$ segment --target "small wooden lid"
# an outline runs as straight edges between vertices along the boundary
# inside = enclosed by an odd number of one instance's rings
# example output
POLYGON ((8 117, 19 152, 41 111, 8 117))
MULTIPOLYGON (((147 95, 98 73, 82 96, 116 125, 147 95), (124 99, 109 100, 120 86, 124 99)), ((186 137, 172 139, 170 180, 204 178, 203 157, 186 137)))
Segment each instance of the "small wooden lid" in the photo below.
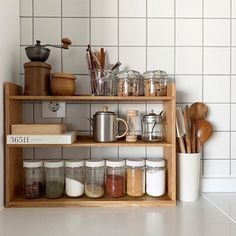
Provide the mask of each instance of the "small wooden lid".
POLYGON ((76 76, 72 74, 68 73, 62 73, 56 72, 58 73, 54 73, 50 74, 52 75, 52 78, 56 78, 54 77, 59 78, 57 77, 61 78, 65 78, 76 79, 76 76))
POLYGON ((35 67, 44 67, 50 69, 51 69, 51 65, 44 62, 40 62, 33 61, 25 63, 24 64, 24 68, 35 67))

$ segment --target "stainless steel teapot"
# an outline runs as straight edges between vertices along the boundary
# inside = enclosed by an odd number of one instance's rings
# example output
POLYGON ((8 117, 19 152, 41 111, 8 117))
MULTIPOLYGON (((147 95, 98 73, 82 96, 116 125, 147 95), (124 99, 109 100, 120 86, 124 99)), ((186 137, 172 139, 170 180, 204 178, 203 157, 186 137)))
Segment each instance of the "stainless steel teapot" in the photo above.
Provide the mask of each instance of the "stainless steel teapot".
POLYGON ((120 138, 124 137, 127 134, 128 130, 128 125, 125 120, 122 119, 117 117, 117 116, 114 112, 110 111, 108 111, 108 107, 104 106, 102 111, 97 111, 93 116, 93 120, 92 118, 88 118, 93 128, 93 140, 99 142, 113 142, 120 138), (118 122, 121 121, 125 124, 126 129, 124 133, 120 135, 118 133, 118 122))

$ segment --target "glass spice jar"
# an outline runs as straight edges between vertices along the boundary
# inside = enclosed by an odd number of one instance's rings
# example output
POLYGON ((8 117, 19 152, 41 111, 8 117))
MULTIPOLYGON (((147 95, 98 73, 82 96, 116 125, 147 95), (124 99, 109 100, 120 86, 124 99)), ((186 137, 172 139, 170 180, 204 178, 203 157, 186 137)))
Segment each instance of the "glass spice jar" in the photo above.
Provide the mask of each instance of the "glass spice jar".
POLYGON ((67 196, 72 197, 78 197, 83 195, 84 193, 84 181, 85 177, 84 164, 84 160, 67 160, 69 161, 65 161, 65 191, 67 196))
POLYGON ((118 96, 138 96, 142 95, 142 89, 141 91, 142 83, 142 77, 140 73, 136 71, 132 70, 128 70, 130 71, 123 71, 121 72, 116 75, 117 81, 117 92, 118 96))
POLYGON ((144 96, 167 96, 167 88, 168 76, 165 71, 156 70, 154 71, 148 71, 143 73, 144 87, 144 96))
POLYGON ((126 170, 127 186, 127 194, 130 196, 135 197, 139 197, 144 195, 145 191, 145 161, 142 159, 127 159, 126 162, 126 166, 127 172, 126 170))
POLYGON ((161 158, 153 158, 151 159, 147 159, 146 162, 146 193, 150 196, 157 197, 161 196, 165 194, 165 187, 166 189, 165 180, 166 176, 165 175, 165 160, 161 158))
POLYGON ((106 161, 106 175, 105 186, 106 194, 111 197, 115 198, 124 196, 125 194, 125 160, 119 159, 110 159, 106 161))
POLYGON ((91 159, 85 161, 86 170, 85 173, 85 193, 88 197, 93 198, 98 198, 103 196, 104 194, 104 183, 105 169, 104 164, 105 166, 105 161, 101 159, 91 159))
POLYGON ((154 113, 152 109, 151 113, 144 115, 141 121, 142 127, 142 140, 150 142, 155 142, 155 141, 159 142, 163 141, 164 137, 164 128, 163 123, 162 112, 159 114, 154 113))
POLYGON ((128 132, 126 136, 126 142, 135 142, 137 141, 136 126, 137 119, 138 115, 138 110, 128 110, 127 113, 127 120, 128 128, 128 132))
POLYGON ((43 162, 41 161, 28 160, 23 162, 24 172, 24 197, 29 199, 38 198, 43 196, 43 162))
POLYGON ((64 161, 56 160, 52 160, 50 161, 46 161, 44 162, 45 172, 45 194, 47 198, 58 198, 63 196, 64 192, 64 161))

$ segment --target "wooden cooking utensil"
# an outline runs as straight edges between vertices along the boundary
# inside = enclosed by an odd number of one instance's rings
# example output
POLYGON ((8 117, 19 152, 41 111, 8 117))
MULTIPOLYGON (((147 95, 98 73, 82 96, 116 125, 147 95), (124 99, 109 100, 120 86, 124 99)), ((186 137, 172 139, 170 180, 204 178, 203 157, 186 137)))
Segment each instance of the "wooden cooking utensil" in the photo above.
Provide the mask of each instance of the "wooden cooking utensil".
POLYGON ((193 103, 189 108, 190 117, 191 117, 193 121, 195 121, 201 119, 205 119, 208 113, 208 109, 206 105, 207 104, 205 104, 201 102, 195 102, 197 103, 193 103))
MULTIPOLYGON (((209 121, 205 120, 201 119, 203 120, 198 120, 195 122, 196 130, 196 135, 198 140, 201 145, 201 146, 212 136, 213 132, 213 127, 211 123, 209 121)), ((199 152, 200 152, 200 150, 196 150, 199 152)))
POLYGON ((101 68, 104 69, 105 69, 105 53, 104 48, 101 48, 100 52, 101 56, 101 68))
POLYGON ((193 129, 194 129, 194 125, 195 121, 199 120, 200 119, 205 119, 208 113, 208 109, 206 105, 207 104, 205 104, 201 102, 195 102, 197 103, 193 103, 189 108, 189 113, 191 124, 191 134, 192 152, 194 153, 198 150, 200 150, 200 143, 197 141, 196 143, 195 133, 193 129))
POLYGON ((184 122, 184 118, 183 116, 182 109, 179 107, 177 107, 176 110, 176 131, 178 139, 177 139, 179 142, 179 149, 181 153, 186 153, 186 150, 183 137, 186 133, 184 122))
POLYGON ((191 149, 192 153, 196 153, 196 128, 195 124, 192 124, 191 131, 191 149))
POLYGON ((184 119, 186 134, 186 145, 187 153, 191 153, 191 145, 190 130, 190 123, 189 112, 189 108, 187 104, 184 111, 183 110, 184 119))

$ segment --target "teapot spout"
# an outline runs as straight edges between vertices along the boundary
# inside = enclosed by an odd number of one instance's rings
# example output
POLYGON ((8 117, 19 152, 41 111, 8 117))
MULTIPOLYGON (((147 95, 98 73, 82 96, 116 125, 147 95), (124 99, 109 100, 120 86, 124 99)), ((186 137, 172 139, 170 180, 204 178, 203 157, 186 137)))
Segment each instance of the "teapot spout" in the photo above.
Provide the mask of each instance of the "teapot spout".
POLYGON ((87 118, 89 121, 92 127, 93 127, 93 119, 91 118, 87 118))

